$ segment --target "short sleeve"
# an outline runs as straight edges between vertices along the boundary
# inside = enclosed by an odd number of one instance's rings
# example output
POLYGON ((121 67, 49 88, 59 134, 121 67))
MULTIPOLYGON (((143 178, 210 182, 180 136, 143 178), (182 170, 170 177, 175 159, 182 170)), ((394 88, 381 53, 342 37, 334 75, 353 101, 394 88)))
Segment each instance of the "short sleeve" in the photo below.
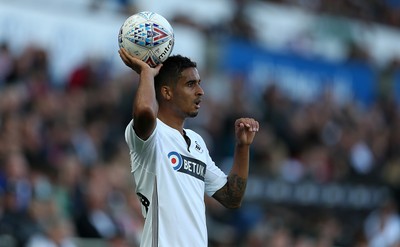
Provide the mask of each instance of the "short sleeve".
POLYGON ((140 152, 145 148, 153 143, 152 139, 153 141, 156 132, 156 128, 147 140, 143 140, 139 137, 136 134, 134 130, 134 120, 132 119, 127 126, 125 130, 125 140, 130 150, 131 151, 135 150, 136 152, 140 152))
POLYGON ((215 163, 210 156, 208 150, 207 151, 207 168, 205 178, 205 192, 208 196, 212 196, 215 192, 222 188, 227 182, 227 176, 215 163))

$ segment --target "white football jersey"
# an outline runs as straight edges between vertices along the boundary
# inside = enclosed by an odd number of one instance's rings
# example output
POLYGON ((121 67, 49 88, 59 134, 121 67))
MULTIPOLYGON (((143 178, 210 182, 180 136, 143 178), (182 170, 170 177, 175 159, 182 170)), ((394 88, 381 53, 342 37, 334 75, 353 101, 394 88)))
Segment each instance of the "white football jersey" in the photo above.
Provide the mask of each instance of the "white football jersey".
POLYGON ((131 169, 136 187, 136 192, 142 204, 142 213, 145 218, 145 222, 141 242, 141 247, 204 247, 208 245, 205 211, 204 195, 212 196, 215 192, 226 184, 227 176, 215 164, 211 158, 205 143, 201 136, 189 129, 184 129, 191 142, 189 147, 179 131, 164 124, 161 120, 157 119, 156 129, 146 141, 141 140, 135 133, 133 127, 133 119, 128 125, 125 132, 125 138, 130 150, 131 164, 131 169))

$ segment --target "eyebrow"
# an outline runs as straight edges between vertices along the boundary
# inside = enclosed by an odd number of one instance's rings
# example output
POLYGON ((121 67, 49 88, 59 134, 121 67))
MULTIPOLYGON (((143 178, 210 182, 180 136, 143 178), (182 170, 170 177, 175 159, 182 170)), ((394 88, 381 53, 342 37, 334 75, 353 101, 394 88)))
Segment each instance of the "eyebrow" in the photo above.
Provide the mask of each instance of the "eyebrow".
POLYGON ((189 80, 185 82, 185 84, 194 83, 192 82, 198 83, 196 82, 201 82, 201 79, 197 80, 195 79, 193 80, 189 80))

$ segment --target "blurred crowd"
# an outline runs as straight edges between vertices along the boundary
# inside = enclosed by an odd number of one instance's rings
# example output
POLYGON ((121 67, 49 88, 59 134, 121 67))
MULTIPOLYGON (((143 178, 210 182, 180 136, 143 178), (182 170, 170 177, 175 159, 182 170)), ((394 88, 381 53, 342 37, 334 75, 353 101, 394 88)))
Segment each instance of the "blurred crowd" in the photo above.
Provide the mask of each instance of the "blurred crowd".
POLYGON ((296 6, 315 12, 327 14, 335 16, 346 17, 361 20, 372 23, 378 23, 395 27, 400 27, 400 1, 396 0, 370 0, 368 1, 352 0, 334 1, 336 0, 263 0, 263 1, 296 6))
MULTIPOLYGON (((143 225, 139 201, 136 196, 130 173, 128 150, 124 138, 124 130, 131 117, 131 105, 138 78, 133 71, 115 76, 106 60, 89 58, 75 68, 62 85, 53 83, 48 50, 31 44, 18 54, 13 54, 5 42, 0 48, 0 247, 44 247, 49 246, 72 247, 84 246, 137 247, 143 225)), ((281 92, 274 82, 257 97, 253 97, 245 77, 236 75, 214 76, 215 71, 206 71, 202 76, 207 97, 197 118, 188 121, 188 127, 200 132, 208 144, 212 156, 222 169, 229 165, 234 143, 233 124, 237 117, 249 115, 259 119, 261 128, 252 148, 250 176, 262 176, 265 180, 276 179, 293 184, 310 180, 316 184, 343 183, 381 185, 388 189, 388 195, 378 206, 361 210, 279 203, 246 201, 240 210, 228 210, 206 197, 210 247, 262 247, 316 247, 347 246, 400 247, 400 218, 399 214, 400 190, 400 121, 399 106, 393 89, 400 72, 400 62, 394 61, 379 70, 377 100, 366 108, 354 101, 341 105, 335 103, 329 91, 313 102, 297 102, 281 92), (229 86, 215 93, 220 86, 219 78, 223 78, 229 86)), ((363 1, 312 1, 273 1, 300 5, 331 11, 335 14, 345 14, 355 8, 354 15, 372 14, 367 18, 399 26, 398 20, 373 8, 360 11, 352 6, 362 6, 363 1)), ((246 38, 251 35, 251 28, 243 28, 250 34, 227 28, 225 33, 246 38)), ((243 18, 231 20, 236 23, 225 27, 249 26, 243 18)), ((383 8, 397 1, 370 1, 383 8)), ((177 17, 175 21, 192 25, 188 20, 177 17)), ((359 52, 352 58, 363 59, 359 52)), ((396 11, 393 6, 385 11, 396 11)))

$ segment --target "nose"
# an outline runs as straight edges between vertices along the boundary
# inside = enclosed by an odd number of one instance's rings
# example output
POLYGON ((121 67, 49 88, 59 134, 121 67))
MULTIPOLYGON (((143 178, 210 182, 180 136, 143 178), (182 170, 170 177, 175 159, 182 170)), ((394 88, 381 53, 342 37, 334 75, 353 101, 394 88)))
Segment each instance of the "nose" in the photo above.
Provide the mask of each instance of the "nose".
POLYGON ((198 88, 196 94, 200 96, 204 95, 204 91, 200 85, 198 85, 198 88))

